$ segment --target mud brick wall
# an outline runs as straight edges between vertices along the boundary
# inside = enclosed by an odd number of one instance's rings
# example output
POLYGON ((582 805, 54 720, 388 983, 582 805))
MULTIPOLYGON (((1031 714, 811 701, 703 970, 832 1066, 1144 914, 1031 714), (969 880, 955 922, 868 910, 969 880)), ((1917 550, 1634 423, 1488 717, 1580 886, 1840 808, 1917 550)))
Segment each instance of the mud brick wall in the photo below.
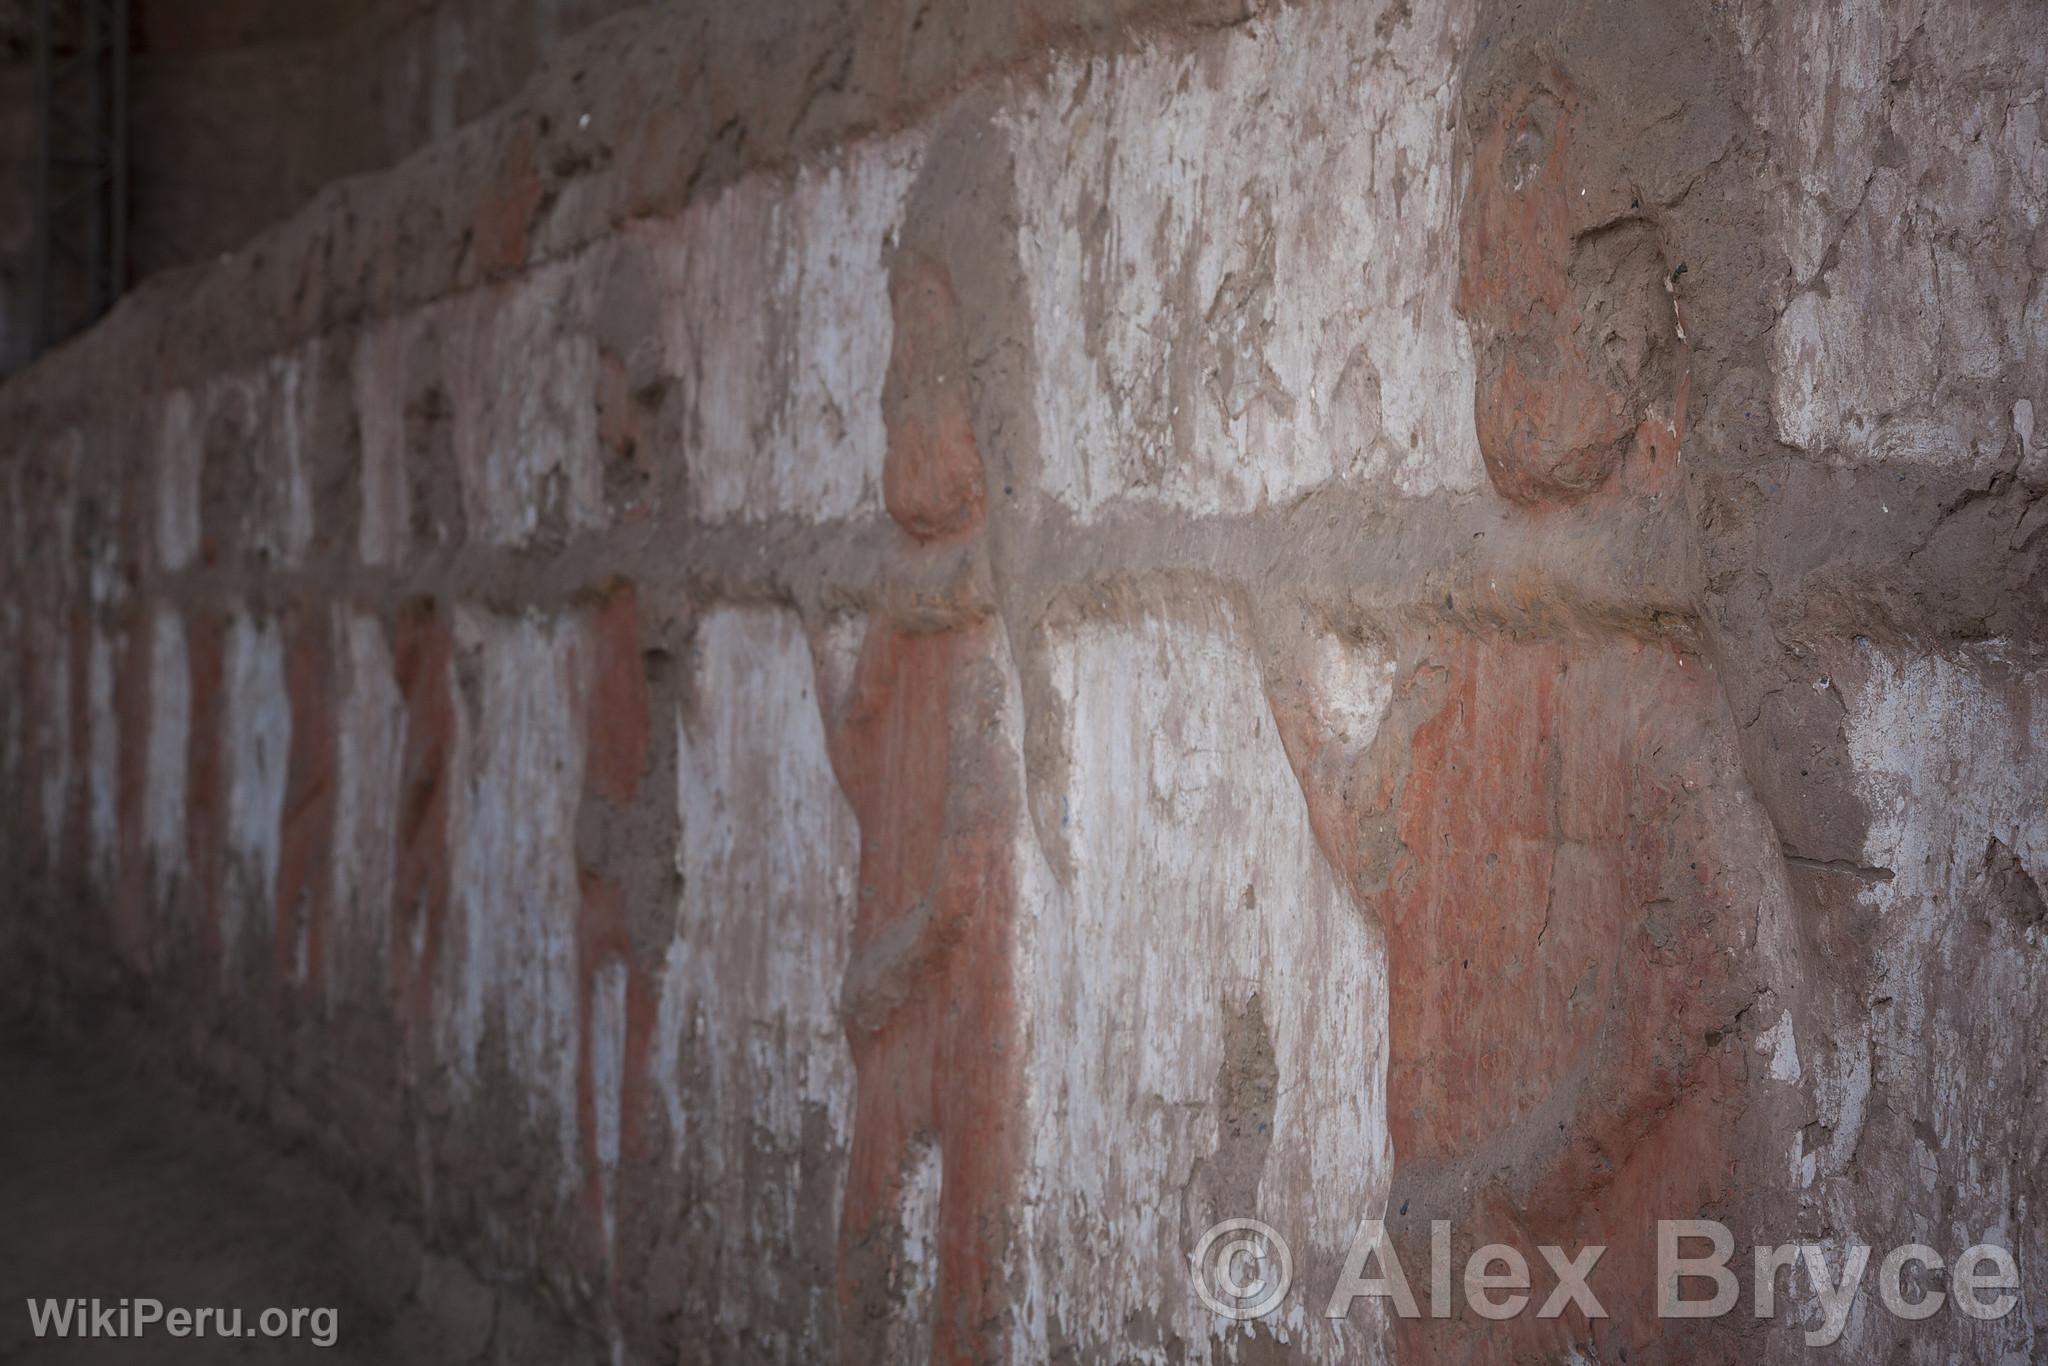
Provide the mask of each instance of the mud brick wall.
POLYGON ((233 258, 147 286, 97 330, 4 387, 6 981, 54 1023, 96 1021, 218 1077, 493 1276, 531 1279, 634 1357, 883 1359, 1801 1360, 1803 1317, 1660 1322, 1650 1278, 1657 1218, 1718 1217, 1744 1241, 2011 1246, 2024 1272, 2020 1307, 2004 1319, 1852 1317, 1844 1360, 2029 1360, 2044 1350, 2048 782, 2040 404, 2048 401, 2048 36, 2028 3, 1652 6, 1473 0, 1123 8, 877 5, 769 24, 635 11, 560 49, 516 103, 376 177, 342 183, 233 258), (1359 1220, 1375 1216, 1418 1268, 1435 1218, 1455 1220, 1457 1245, 1603 1242, 1602 1319, 1322 1317, 1359 1220), (1195 1300, 1186 1257, 1203 1228, 1255 1214, 1291 1240, 1299 1288, 1278 1320, 1236 1325, 1195 1300))

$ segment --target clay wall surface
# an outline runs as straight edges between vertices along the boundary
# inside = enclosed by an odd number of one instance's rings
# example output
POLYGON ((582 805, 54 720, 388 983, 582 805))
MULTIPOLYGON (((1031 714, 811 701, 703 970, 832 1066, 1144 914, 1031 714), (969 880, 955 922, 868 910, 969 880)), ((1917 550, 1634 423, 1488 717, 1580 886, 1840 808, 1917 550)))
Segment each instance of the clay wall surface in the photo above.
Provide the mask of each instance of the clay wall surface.
POLYGON ((1838 1345, 1848 1360, 2033 1360, 2048 1326, 2044 1092, 2048 841, 2048 462, 2032 414, 2048 397, 2048 35, 2027 3, 1647 6, 1445 0, 1267 5, 1033 2, 622 12, 546 49, 522 93, 379 174, 338 181, 242 250, 147 282, 101 326, 0 386, 3 861, 6 988, 56 1022, 92 1019, 217 1078, 491 1277, 528 1279, 635 1360, 1804 1360, 1810 1293, 1785 1280, 1775 1320, 1750 1315, 1747 1243, 1799 1243, 2011 1247, 2024 1280, 2005 1318, 1896 1320, 1867 1294, 1838 1345), (1338 1321, 1323 1310, 1363 1218, 1381 1218, 1423 1294, 1433 1220, 1453 1221, 1455 1246, 1537 1245, 1602 1243, 1599 1317, 1402 1319, 1364 1299, 1338 1321), (1273 1319, 1233 1323, 1195 1298, 1187 1256, 1207 1227, 1253 1215, 1288 1238, 1297 1288, 1273 1319), (1655 1221, 1699 1216, 1735 1230, 1745 1301, 1710 1323, 1657 1316, 1655 1221))

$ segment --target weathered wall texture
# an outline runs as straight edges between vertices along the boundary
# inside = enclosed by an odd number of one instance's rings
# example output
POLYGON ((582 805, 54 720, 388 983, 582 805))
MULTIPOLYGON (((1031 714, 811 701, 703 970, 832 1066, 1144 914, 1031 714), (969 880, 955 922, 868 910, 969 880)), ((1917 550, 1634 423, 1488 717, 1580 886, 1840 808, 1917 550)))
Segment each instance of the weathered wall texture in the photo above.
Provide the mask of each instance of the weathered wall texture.
POLYGON ((2025 1278, 2010 1316, 1900 1323, 1868 1296, 1842 1337, 1847 1360, 2026 1360, 2048 1349, 2041 1031, 2048 1026, 2048 711, 2043 701, 2048 369, 2048 33, 2029 4, 1306 3, 1244 12, 1221 1, 1193 13, 1079 3, 712 20, 647 11, 593 29, 515 103, 378 178, 345 183, 235 259, 147 287, 97 331, 5 387, 7 963, 51 1019, 102 1010, 216 1074, 495 1276, 531 1279, 637 1359, 1793 1361, 1812 1297, 1772 1321, 1660 1322, 1650 1275, 1657 1218, 1719 1217, 1747 1241, 2011 1246, 2025 1278), (1455 1221, 1456 1245, 1602 1242, 1601 1319, 1322 1317, 1359 1219, 1382 1216, 1421 1283, 1433 1218, 1455 1221), (1254 1214, 1290 1238, 1299 1288, 1274 1320, 1236 1325, 1193 1297, 1186 1257, 1204 1228, 1254 1214))

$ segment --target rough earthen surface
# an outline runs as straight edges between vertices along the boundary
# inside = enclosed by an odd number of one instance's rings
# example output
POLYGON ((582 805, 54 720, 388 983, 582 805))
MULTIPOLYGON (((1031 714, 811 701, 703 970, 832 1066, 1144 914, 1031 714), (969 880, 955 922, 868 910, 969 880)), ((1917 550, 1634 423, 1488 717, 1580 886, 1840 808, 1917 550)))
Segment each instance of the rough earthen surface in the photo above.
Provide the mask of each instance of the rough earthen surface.
POLYGON ((494 1279, 539 1290, 630 1360, 1796 1361, 1820 1312, 1809 1286, 1785 1282, 1776 1318, 1660 1319, 1655 1221, 1715 1217, 1749 1243, 2012 1248, 2023 1285, 2004 1318, 1895 1320, 1867 1292, 1836 1350, 1865 1361, 2032 1360, 2048 1348, 2041 1033, 2048 824, 2042 403, 2048 403, 2048 39, 2029 4, 1305 3, 1269 6, 1042 5, 625 13, 555 51, 519 100, 376 178, 341 183, 234 259, 162 280, 0 392, 8 490, 4 768, 8 978, 48 1021, 97 1014, 190 1060, 494 1279), (1362 1218, 1420 1269, 1442 1219, 1454 1246, 1603 1243, 1599 1317, 1400 1319, 1383 1303, 1322 1315, 1362 1218), (1195 1298, 1187 1258, 1205 1228, 1257 1216, 1289 1239, 1297 1286, 1271 1319, 1234 1323, 1195 1298))

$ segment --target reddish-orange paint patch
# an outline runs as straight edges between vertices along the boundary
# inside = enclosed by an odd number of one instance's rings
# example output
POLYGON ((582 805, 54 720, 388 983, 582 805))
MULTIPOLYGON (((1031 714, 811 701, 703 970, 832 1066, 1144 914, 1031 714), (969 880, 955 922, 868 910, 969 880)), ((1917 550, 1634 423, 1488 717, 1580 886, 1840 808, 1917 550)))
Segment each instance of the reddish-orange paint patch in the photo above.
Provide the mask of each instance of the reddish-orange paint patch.
POLYGON ((972 424, 967 358, 960 332, 957 303, 945 267, 922 254, 909 254, 897 262, 890 277, 894 338, 882 399, 882 410, 889 437, 882 480, 885 503, 893 518, 910 534, 924 541, 968 532, 982 521, 985 504, 984 480, 972 424))
POLYGON ((401 1017, 418 1030, 429 1023, 435 966, 439 956, 451 894, 452 800, 459 777, 456 768, 459 721, 452 631, 446 615, 430 602, 414 602, 401 612, 394 644, 394 672, 406 712, 406 737, 396 831, 395 898, 392 941, 392 981, 401 1017))
POLYGON ((1665 336, 1675 325, 1675 303, 1668 297, 1654 227, 1646 217, 1628 216, 1610 223, 1583 222, 1585 172, 1571 163, 1572 132, 1579 105, 1568 83, 1554 73, 1515 90, 1474 148, 1463 223, 1459 308, 1472 328, 1476 366, 1475 423, 1481 451, 1496 490, 1525 505, 1577 501, 1603 484, 1636 451, 1653 464, 1664 452, 1645 419, 1645 408, 1675 408, 1684 364, 1684 340, 1665 336), (1574 260, 1583 252, 1589 282, 1584 291, 1573 288, 1574 260), (1602 235, 1618 256, 1603 256, 1602 235))
MULTIPOLYGON (((600 1103, 618 1104, 619 1162, 644 1153, 643 1117, 657 997, 632 942, 618 888, 590 869, 579 870, 581 908, 577 923, 579 989, 577 1101, 579 1132, 585 1158, 583 1195, 586 1215, 593 1229, 603 1226, 607 1200, 615 1200, 618 1192, 607 1190, 600 1146, 600 1103), (625 973, 625 1030, 616 1099, 598 1096, 593 1018, 597 988, 609 970, 625 973)), ((585 706, 585 792, 618 808, 634 802, 649 756, 651 729, 649 698, 641 644, 637 593, 632 583, 618 582, 607 587, 587 613, 589 652, 585 706)))
POLYGON ((116 801, 118 864, 115 894, 119 947, 132 966, 145 972, 151 968, 159 950, 150 937, 149 879, 145 849, 144 808, 151 737, 152 652, 149 615, 137 611, 125 622, 119 645, 123 658, 115 678, 115 709, 123 741, 120 751, 116 801))
POLYGON ((286 799, 283 814, 276 887, 277 933, 274 945, 274 964, 278 982, 302 985, 322 980, 325 933, 331 896, 337 760, 329 617, 325 611, 298 612, 290 627, 287 681, 292 720, 286 799), (297 978, 300 942, 304 942, 303 979, 297 978))
POLYGON ((1657 1218, 1694 1217, 1721 1191, 1728 1169, 1739 1080, 1708 1042, 1742 1004, 1727 950, 1740 942, 1739 917, 1719 882, 1729 846, 1696 791, 1721 707, 1702 662, 1662 644, 1631 640, 1571 645, 1462 638, 1434 650, 1408 674, 1395 706, 1427 709, 1407 744, 1408 772, 1396 786, 1392 753, 1347 757, 1320 742, 1306 708, 1275 706, 1323 848, 1381 918, 1389 951, 1389 1117, 1398 1186, 1414 1170, 1474 1193, 1471 1208, 1451 1212, 1461 1240, 1512 1242, 1534 1259, 1538 1244, 1609 1243, 1598 1286, 1611 1321, 1401 1321, 1404 1360, 1479 1361, 1591 1340, 1638 1345, 1655 1339, 1654 1234, 1657 1218), (1389 814, 1398 838, 1390 867, 1373 867, 1359 830, 1389 814))
POLYGON ((513 137, 495 174, 485 187, 477 213, 474 239, 480 267, 487 276, 517 270, 525 263, 529 245, 530 223, 543 195, 543 183, 536 163, 537 139, 532 123, 522 123, 513 137))
POLYGON ((88 864, 89 824, 87 809, 89 804, 93 717, 90 687, 90 664, 93 624, 89 611, 75 606, 68 615, 68 647, 71 658, 69 674, 69 713, 72 719, 68 735, 71 751, 68 767, 71 780, 64 797, 62 823, 63 875, 82 876, 88 864))
POLYGON ((1002 702, 990 622, 919 635, 877 623, 865 641, 852 698, 840 716, 826 718, 835 771, 860 821, 862 851, 848 1035, 857 1075, 855 1123, 840 1250, 841 1303, 856 1307, 873 1294, 892 1248, 881 1245, 898 1212, 903 1182, 920 1144, 938 1144, 942 1170, 933 1361, 985 1359, 1005 1306, 1000 1277, 1018 1161, 1018 1105, 1011 951, 1014 892, 1009 850, 1015 820, 1014 757, 983 721, 1002 702))
POLYGON ((647 761, 650 733, 648 692, 640 642, 637 594, 632 584, 621 582, 609 587, 588 614, 591 654, 587 696, 586 786, 614 804, 623 806, 633 800, 647 761))
POLYGON ((197 965, 206 987, 218 984, 226 950, 221 909, 227 805, 221 750, 226 627, 218 612, 194 610, 185 623, 191 693, 191 713, 188 739, 186 841, 187 882, 172 914, 184 913, 194 922, 187 932, 196 935, 197 965))

